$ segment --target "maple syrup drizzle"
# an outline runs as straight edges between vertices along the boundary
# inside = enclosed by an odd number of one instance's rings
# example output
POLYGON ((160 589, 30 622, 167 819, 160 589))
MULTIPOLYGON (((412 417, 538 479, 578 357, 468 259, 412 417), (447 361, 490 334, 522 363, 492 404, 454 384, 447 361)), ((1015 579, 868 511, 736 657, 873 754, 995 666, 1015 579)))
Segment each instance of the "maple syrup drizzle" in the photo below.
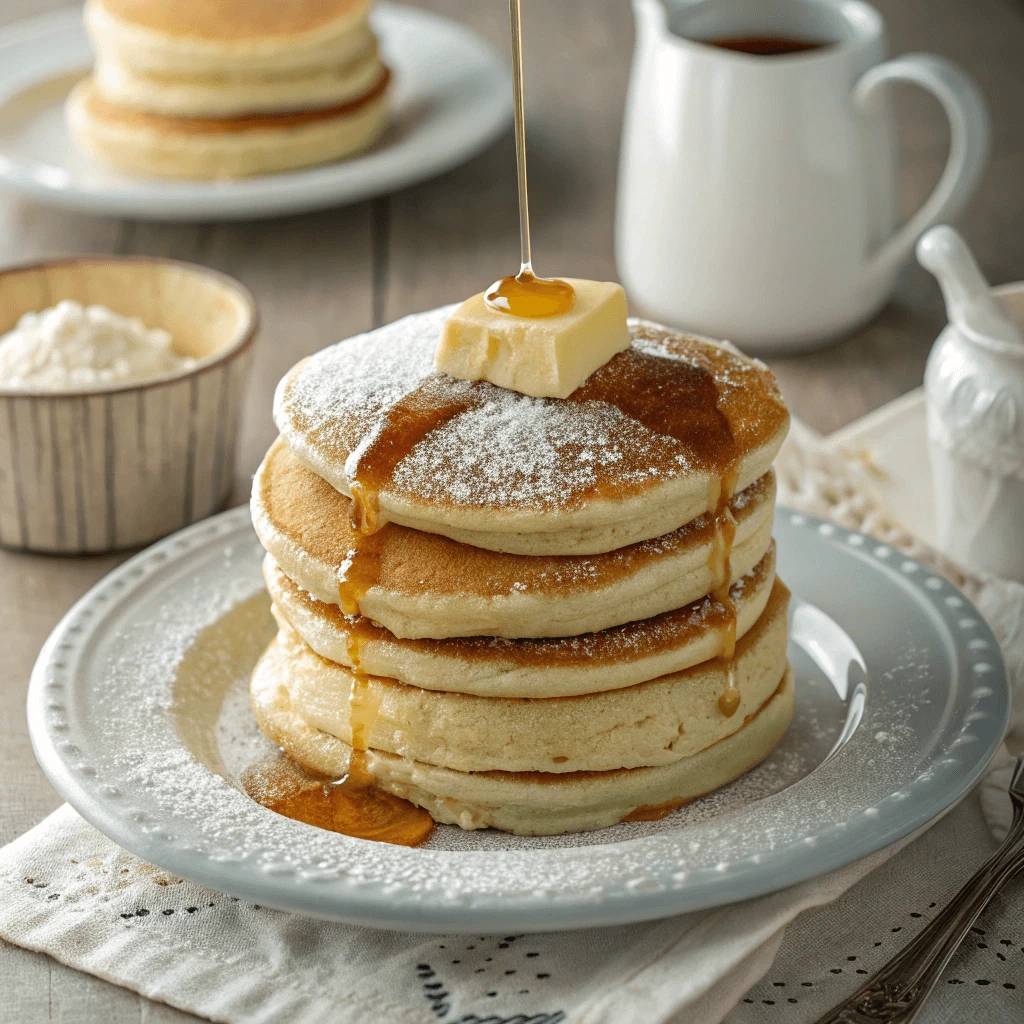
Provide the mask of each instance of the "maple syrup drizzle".
POLYGON ((356 544, 349 552, 339 572, 339 604, 346 615, 360 615, 360 600, 379 581, 381 557, 387 534, 386 524, 381 523, 379 493, 390 482, 395 469, 414 447, 430 433, 476 403, 473 394, 464 382, 455 382, 445 374, 435 373, 423 379, 419 385, 386 410, 383 423, 366 446, 350 456, 346 469, 352 495, 352 520, 356 535, 356 544))
POLYGON ((525 109, 523 79, 522 38, 520 0, 509 0, 513 77, 513 88, 521 257, 521 268, 517 275, 499 279, 485 292, 485 302, 490 308, 519 317, 535 319, 561 315, 572 311, 576 295, 571 285, 562 280, 538 278, 533 270, 529 219, 525 127, 525 109))
POLYGON ((718 708, 724 717, 731 718, 737 711, 741 702, 741 694, 736 686, 735 677, 735 668, 733 660, 728 662, 729 678, 727 689, 722 692, 718 699, 718 708))
POLYGON ((640 351, 634 347, 618 354, 592 374, 567 400, 575 402, 600 401, 612 404, 631 419, 654 432, 682 441, 700 468, 717 476, 718 488, 710 496, 708 512, 713 515, 714 533, 708 565, 715 583, 710 595, 724 607, 726 614, 721 655, 727 664, 728 684, 718 700, 719 711, 727 718, 735 714, 742 700, 736 681, 736 608, 731 596, 731 554, 737 525, 730 506, 737 485, 740 454, 729 421, 719 408, 718 388, 710 371, 691 363, 640 351))
POLYGON ((340 607, 345 614, 351 616, 361 615, 359 603, 362 598, 379 580, 380 572, 380 560, 386 533, 382 531, 371 534, 357 534, 356 546, 348 552, 346 560, 341 567, 338 586, 340 607))
POLYGON ((348 770, 345 776, 336 781, 305 770, 283 753, 276 760, 251 766, 242 777, 243 787, 249 796, 267 808, 295 820, 357 838, 407 846, 418 846, 430 837, 435 824, 428 812, 410 802, 378 788, 369 769, 367 753, 371 731, 379 709, 380 697, 370 688, 370 677, 361 670, 361 648, 375 633, 368 619, 358 615, 348 626, 347 649, 352 665, 352 685, 349 697, 351 748, 348 770))
POLYGON ((485 294, 485 302, 489 307, 521 318, 536 319, 562 315, 571 311, 575 302, 575 292, 571 285, 562 280, 537 278, 529 264, 525 263, 517 276, 501 278, 492 285, 485 294))
POLYGON ((350 456, 345 468, 352 493, 352 523, 360 534, 371 535, 381 528, 379 493, 390 481, 397 466, 422 439, 476 403, 471 391, 465 382, 457 382, 443 373, 432 373, 385 411, 383 421, 369 442, 350 456))
MULTIPOLYGON (((339 604, 350 621, 347 644, 353 679, 350 699, 351 754, 347 774, 337 782, 306 771, 283 754, 275 761, 251 767, 242 780, 251 798, 279 814, 349 836, 415 847, 428 839, 435 824, 428 813, 410 802, 378 789, 368 766, 367 744, 380 705, 362 668, 362 649, 373 633, 360 610, 360 599, 378 582, 386 530, 381 522, 379 496, 399 464, 426 435, 477 404, 475 393, 466 387, 453 390, 452 381, 443 374, 432 374, 386 411, 383 424, 369 443, 351 457, 346 468, 352 496, 352 517, 357 539, 339 573, 339 604)), ((715 538, 711 559, 718 584, 712 594, 728 611, 722 652, 729 665, 729 685, 717 704, 727 718, 737 711, 741 697, 735 685, 736 610, 730 596, 730 556, 736 526, 729 507, 736 481, 737 448, 728 422, 718 408, 717 388, 710 373, 694 364, 629 349, 596 371, 568 400, 607 402, 651 431, 681 440, 703 465, 722 474, 715 514, 715 538)), ((541 318, 569 313, 576 299, 572 287, 564 281, 537 278, 532 267, 526 168, 520 0, 510 0, 522 267, 517 275, 495 281, 484 297, 489 306, 515 316, 541 318)), ((658 820, 690 801, 676 800, 636 808, 624 821, 658 820)))
POLYGON ((349 719, 351 734, 351 746, 354 753, 365 753, 369 747, 369 737, 379 709, 380 695, 375 693, 370 686, 370 677, 356 668, 352 673, 352 684, 349 700, 349 719))
POLYGON ((428 812, 410 802, 378 788, 369 767, 367 755, 372 728, 378 713, 380 697, 370 685, 370 677, 360 669, 362 644, 373 637, 374 631, 368 620, 358 614, 348 625, 347 649, 352 666, 352 683, 349 698, 351 749, 347 774, 337 781, 307 771, 282 753, 278 759, 251 766, 242 777, 243 788, 252 799, 271 810, 295 820, 357 838, 408 846, 418 846, 431 836, 434 824, 428 812))
MULTIPOLYGON (((365 775, 365 754, 377 707, 361 665, 361 648, 367 637, 360 629, 361 616, 360 601, 379 580, 385 535, 382 528, 379 494, 389 483, 398 464, 428 434, 477 403, 473 391, 461 385, 456 391, 447 375, 433 373, 386 411, 382 425, 366 446, 353 453, 346 468, 352 500, 352 518, 357 540, 339 571, 339 605, 347 616, 360 616, 351 623, 346 647, 354 674, 349 706, 352 743, 352 759, 349 774, 338 786, 343 787, 365 775)), ((496 282, 484 297, 488 304, 509 314, 526 317, 549 317, 571 311, 576 297, 567 282, 538 279, 532 269, 526 166, 520 0, 510 0, 516 130, 517 173, 519 193, 521 260, 520 274, 496 282)), ((356 784, 359 792, 372 791, 372 781, 356 784)))
POLYGON ((407 801, 376 788, 366 766, 364 753, 353 752, 347 776, 338 782, 307 771, 283 754, 274 760, 259 763, 249 768, 242 777, 243 788, 252 799, 276 813, 321 828, 358 838, 406 846, 418 846, 430 837, 434 824, 428 813, 407 801))
MULTIPOLYGON (((696 468, 724 477, 738 460, 739 452, 728 420, 718 407, 718 391, 713 375, 705 368, 683 360, 646 352, 634 347, 617 354, 590 376, 566 401, 577 403, 597 401, 616 406, 623 414, 655 433, 673 438, 683 443, 696 468)), ((731 494, 723 502, 728 505, 731 494)))
POLYGON ((621 819, 622 822, 644 822, 660 820, 668 815, 692 802, 692 798, 676 798, 665 802, 639 806, 621 819))
POLYGON ((377 630, 368 618, 358 615, 345 624, 346 632, 345 644, 351 667, 357 671, 362 671, 362 655, 363 649, 368 642, 377 637, 377 630))

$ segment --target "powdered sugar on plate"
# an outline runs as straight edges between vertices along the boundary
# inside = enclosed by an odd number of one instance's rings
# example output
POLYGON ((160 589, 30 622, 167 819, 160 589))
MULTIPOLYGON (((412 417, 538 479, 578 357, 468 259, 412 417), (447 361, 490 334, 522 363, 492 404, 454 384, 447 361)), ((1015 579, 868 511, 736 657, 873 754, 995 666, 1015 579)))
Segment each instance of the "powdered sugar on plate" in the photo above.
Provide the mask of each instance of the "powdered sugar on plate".
POLYGON ((789 649, 797 683, 799 715, 784 743, 762 768, 662 822, 578 836, 533 840, 443 829, 426 848, 408 849, 361 841, 294 822, 255 804, 233 783, 238 769, 261 751, 247 714, 244 681, 274 629, 261 583, 261 554, 243 508, 199 524, 139 555, 107 577, 67 616, 45 649, 30 688, 29 717, 34 745, 54 784, 73 805, 118 844, 168 871, 263 905, 398 928, 535 930, 650 918, 705 907, 785 886, 863 855, 920 825, 964 791, 998 745, 1007 709, 1007 684, 989 649, 975 654, 966 644, 986 631, 980 620, 960 629, 965 602, 943 583, 931 591, 922 572, 905 577, 869 551, 846 544, 846 531, 819 533, 813 520, 778 521, 779 562, 795 592, 812 598, 851 638, 867 667, 866 702, 854 719, 852 695, 841 700, 842 664, 815 649, 813 630, 805 631, 808 646, 789 649), (984 686, 973 682, 974 660, 984 672, 984 686))
MULTIPOLYGON (((438 824, 429 841, 420 848, 451 851, 559 849, 583 847, 632 840, 686 826, 739 810, 782 790, 808 775, 828 754, 843 723, 846 709, 822 680, 807 680, 801 690, 794 721, 781 745, 763 763, 730 784, 657 821, 625 822, 613 827, 590 832, 537 837, 511 835, 490 829, 465 831, 453 825, 438 824), (822 729, 821 718, 829 723, 822 729)), ((248 703, 248 677, 241 676, 230 683, 213 726, 216 751, 231 780, 237 785, 246 769, 275 755, 278 749, 259 731, 248 703)))

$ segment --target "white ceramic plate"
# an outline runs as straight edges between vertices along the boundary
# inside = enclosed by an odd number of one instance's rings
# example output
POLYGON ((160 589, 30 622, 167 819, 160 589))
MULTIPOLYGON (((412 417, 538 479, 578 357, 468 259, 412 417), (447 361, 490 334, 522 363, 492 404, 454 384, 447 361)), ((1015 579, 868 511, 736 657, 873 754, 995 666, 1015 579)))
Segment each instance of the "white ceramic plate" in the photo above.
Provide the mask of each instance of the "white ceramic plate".
POLYGON ((263 905, 380 927, 448 932, 538 931, 651 919, 771 892, 843 865, 910 833, 959 798, 980 774, 1001 740, 1008 718, 1008 686, 997 644, 980 617, 957 590, 917 563, 859 534, 780 509, 776 519, 780 572, 794 590, 790 657, 797 677, 797 715, 784 741, 765 763, 735 783, 658 822, 621 824, 602 831, 561 837, 523 838, 440 825, 427 847, 409 849, 353 839, 288 820, 255 804, 237 788, 236 773, 266 748, 247 707, 247 674, 274 630, 259 570, 262 555, 243 507, 195 525, 141 553, 107 576, 66 615, 41 652, 29 687, 29 728, 38 758, 55 787, 80 813, 121 846, 176 874, 263 905))
POLYGON ((471 30, 449 19, 392 3, 379 3, 371 17, 380 38, 383 58, 394 73, 392 124, 369 152, 353 159, 296 172, 228 182, 181 182, 123 176, 99 166, 73 144, 66 127, 62 105, 71 86, 87 71, 93 59, 79 8, 63 10, 9 27, 0 33, 0 184, 44 202, 88 213, 145 219, 186 220, 257 218, 345 204, 383 194, 441 173, 469 159, 501 134, 511 121, 511 89, 508 71, 496 51, 471 30))

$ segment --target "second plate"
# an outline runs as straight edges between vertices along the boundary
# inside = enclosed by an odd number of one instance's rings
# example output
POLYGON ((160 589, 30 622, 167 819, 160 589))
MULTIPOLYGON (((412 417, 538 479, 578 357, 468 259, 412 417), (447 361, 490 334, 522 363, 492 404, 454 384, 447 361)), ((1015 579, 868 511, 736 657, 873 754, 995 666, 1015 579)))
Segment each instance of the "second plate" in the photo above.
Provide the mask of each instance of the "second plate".
POLYGON ((343 161, 288 173, 232 181, 192 182, 130 177, 102 168, 76 147, 66 129, 63 106, 69 89, 90 67, 93 58, 79 8, 63 10, 12 26, 0 32, 0 184, 37 200, 86 213, 159 220, 252 219, 346 204, 387 193, 438 174, 465 162, 500 135, 511 121, 511 89, 508 71, 496 51, 468 27, 434 14, 391 3, 378 3, 371 17, 381 42, 382 56, 395 76, 391 122, 383 137, 366 153, 343 161))

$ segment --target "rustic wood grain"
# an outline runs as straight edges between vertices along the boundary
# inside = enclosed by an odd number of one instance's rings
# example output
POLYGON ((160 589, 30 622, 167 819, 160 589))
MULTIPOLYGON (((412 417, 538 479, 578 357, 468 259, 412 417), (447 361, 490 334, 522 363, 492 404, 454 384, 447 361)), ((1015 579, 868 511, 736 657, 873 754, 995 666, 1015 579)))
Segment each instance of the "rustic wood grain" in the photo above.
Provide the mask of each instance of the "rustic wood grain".
MULTIPOLYGON (((252 381, 245 400, 235 494, 244 497, 249 476, 274 434, 269 412, 273 387, 288 365, 323 345, 414 310, 462 298, 515 267, 518 255, 513 148, 507 137, 458 170, 394 195, 334 211, 248 224, 162 225, 84 217, 0 196, 0 265, 59 255, 120 252, 170 256, 207 264, 237 277, 256 294, 264 321, 252 381)), ((613 279, 612 234, 618 138, 633 33, 626 0, 525 0, 524 11, 531 194, 536 265, 542 272, 613 279)), ((992 159, 978 195, 958 223, 994 283, 1024 278, 1024 61, 1024 5, 1006 0, 877 0, 890 25, 891 51, 929 50, 955 59, 979 80, 991 104, 995 129, 992 159)), ((47 633, 73 601, 117 562, 117 558, 54 559, 0 552, 0 784, 0 844, 18 836, 60 803, 33 759, 24 723, 25 687, 32 662, 47 633)), ((825 352, 772 361, 794 411, 819 430, 830 431, 919 384, 927 352, 944 319, 938 290, 926 272, 913 265, 904 272, 894 299, 873 322, 825 352)), ((68 969, 46 957, 0 943, 0 1022, 70 1021, 80 1024, 177 1024, 194 1018, 68 969)), ((934 100, 903 87, 897 97, 904 209, 913 210, 932 187, 946 158, 947 127, 934 100)), ((504 50, 507 45, 506 8, 502 0, 421 0, 419 5, 466 21, 504 50)), ((64 5, 61 0, 3 0, 0 24, 64 5)))

